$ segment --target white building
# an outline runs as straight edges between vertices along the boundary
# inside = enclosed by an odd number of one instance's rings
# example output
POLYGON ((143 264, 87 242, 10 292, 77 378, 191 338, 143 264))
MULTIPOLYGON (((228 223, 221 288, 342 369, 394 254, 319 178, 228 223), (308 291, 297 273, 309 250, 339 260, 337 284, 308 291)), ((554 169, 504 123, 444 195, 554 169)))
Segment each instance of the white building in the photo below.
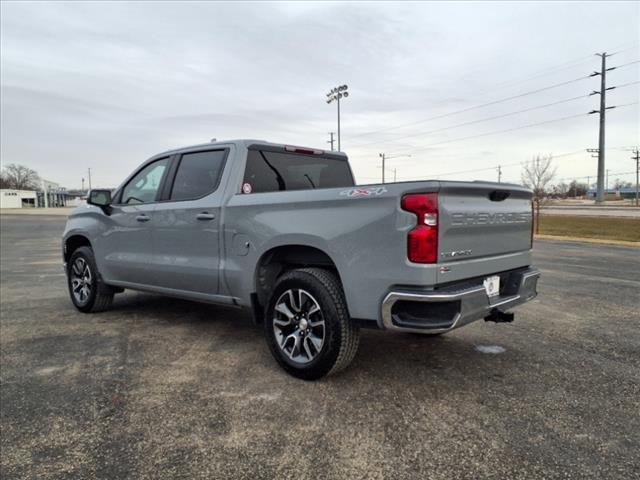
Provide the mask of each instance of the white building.
POLYGON ((66 189, 59 186, 59 184, 41 178, 41 187, 38 193, 38 198, 37 203, 39 207, 51 208, 52 207, 62 207, 66 206, 65 200, 66 194, 66 189))
POLYGON ((20 190, 2 189, 0 192, 0 209, 17 208, 35 208, 37 204, 37 192, 35 191, 20 190))

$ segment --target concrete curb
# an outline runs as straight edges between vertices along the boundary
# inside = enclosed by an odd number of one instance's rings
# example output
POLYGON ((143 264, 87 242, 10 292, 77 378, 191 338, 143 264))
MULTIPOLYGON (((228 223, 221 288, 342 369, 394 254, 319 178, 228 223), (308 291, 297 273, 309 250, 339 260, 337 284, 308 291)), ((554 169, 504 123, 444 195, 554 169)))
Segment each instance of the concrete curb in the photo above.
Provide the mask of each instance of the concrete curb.
POLYGON ((68 216, 69 214, 75 207, 63 207, 59 208, 30 208, 8 209, 0 209, 0 215, 25 215, 36 216, 40 215, 53 216, 51 215, 60 216, 68 216))
POLYGON ((579 237, 557 236, 540 234, 534 236, 534 240, 552 240, 557 241, 576 242, 598 244, 602 244, 611 245, 632 247, 636 248, 640 248, 640 242, 629 241, 613 240, 604 239, 584 238, 579 237))

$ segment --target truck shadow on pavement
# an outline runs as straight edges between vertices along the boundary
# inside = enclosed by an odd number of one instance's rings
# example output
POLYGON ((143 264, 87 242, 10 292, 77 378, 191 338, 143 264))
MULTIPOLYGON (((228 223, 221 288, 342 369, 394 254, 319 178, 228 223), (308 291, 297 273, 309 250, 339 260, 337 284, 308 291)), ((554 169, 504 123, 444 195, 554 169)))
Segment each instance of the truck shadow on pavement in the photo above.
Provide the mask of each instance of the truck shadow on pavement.
MULTIPOLYGON (((285 375, 279 368, 269 352, 264 339, 263 326, 253 324, 250 313, 237 308, 206 304, 145 293, 129 292, 116 296, 112 310, 98 316, 99 323, 117 324, 123 321, 128 327, 137 331, 139 337, 143 337, 146 330, 153 333, 153 338, 161 343, 169 340, 175 345, 180 343, 187 349, 190 341, 208 342, 210 346, 210 361, 216 361, 216 351, 220 350, 219 360, 228 363, 231 356, 233 363, 241 363, 243 355, 250 351, 250 356, 257 369, 285 375)), ((503 376, 499 371, 487 372, 486 368, 500 368, 517 369, 517 363, 512 355, 487 355, 476 351, 476 344, 492 340, 490 336, 468 334, 473 329, 479 333, 484 322, 477 322, 477 326, 472 326, 440 336, 427 336, 362 329, 359 351, 352 365, 339 375, 331 378, 349 378, 360 377, 364 374, 375 377, 394 377, 396 383, 410 372, 413 377, 424 375, 446 378, 455 370, 460 376, 473 372, 483 378, 494 378, 503 376), (505 357, 511 357, 508 363, 505 357)), ((152 344, 142 340, 146 348, 155 348, 152 344)))

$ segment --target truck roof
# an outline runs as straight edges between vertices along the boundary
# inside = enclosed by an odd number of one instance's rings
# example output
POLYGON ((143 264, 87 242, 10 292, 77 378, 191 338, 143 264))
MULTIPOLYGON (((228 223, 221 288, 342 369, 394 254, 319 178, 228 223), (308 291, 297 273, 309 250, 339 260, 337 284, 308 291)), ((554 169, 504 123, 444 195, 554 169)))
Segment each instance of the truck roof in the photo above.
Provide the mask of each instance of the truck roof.
MULTIPOLYGON (((313 147, 308 147, 297 145, 270 142, 258 139, 233 139, 229 140, 223 140, 185 146, 167 150, 160 154, 165 155, 168 153, 177 153, 193 149, 208 147, 219 145, 226 145, 231 144, 240 145, 247 148, 251 145, 255 145, 256 144, 273 148, 283 148, 287 146, 292 146, 309 149, 326 151, 326 150, 313 147)), ((334 155, 344 156, 346 159, 346 155, 344 152, 334 151, 327 151, 334 155)))

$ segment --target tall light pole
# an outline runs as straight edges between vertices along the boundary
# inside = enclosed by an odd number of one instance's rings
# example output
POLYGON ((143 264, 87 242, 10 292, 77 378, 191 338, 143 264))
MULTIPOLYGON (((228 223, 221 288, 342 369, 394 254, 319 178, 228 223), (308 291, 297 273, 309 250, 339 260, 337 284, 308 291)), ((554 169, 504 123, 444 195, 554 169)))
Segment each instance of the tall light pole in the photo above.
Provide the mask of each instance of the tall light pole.
POLYGON ((337 103, 337 141, 338 151, 341 151, 341 138, 340 115, 340 99, 348 97, 348 86, 343 84, 342 86, 334 87, 330 92, 326 94, 327 98, 326 102, 329 104, 336 100, 337 103))
MULTIPOLYGON (((380 153, 379 156, 382 160, 382 181, 383 185, 385 182, 385 178, 386 160, 394 158, 407 157, 411 157, 411 155, 410 154, 388 155, 384 153, 380 153)), ((394 170, 394 182, 395 180, 395 168, 394 170)))

